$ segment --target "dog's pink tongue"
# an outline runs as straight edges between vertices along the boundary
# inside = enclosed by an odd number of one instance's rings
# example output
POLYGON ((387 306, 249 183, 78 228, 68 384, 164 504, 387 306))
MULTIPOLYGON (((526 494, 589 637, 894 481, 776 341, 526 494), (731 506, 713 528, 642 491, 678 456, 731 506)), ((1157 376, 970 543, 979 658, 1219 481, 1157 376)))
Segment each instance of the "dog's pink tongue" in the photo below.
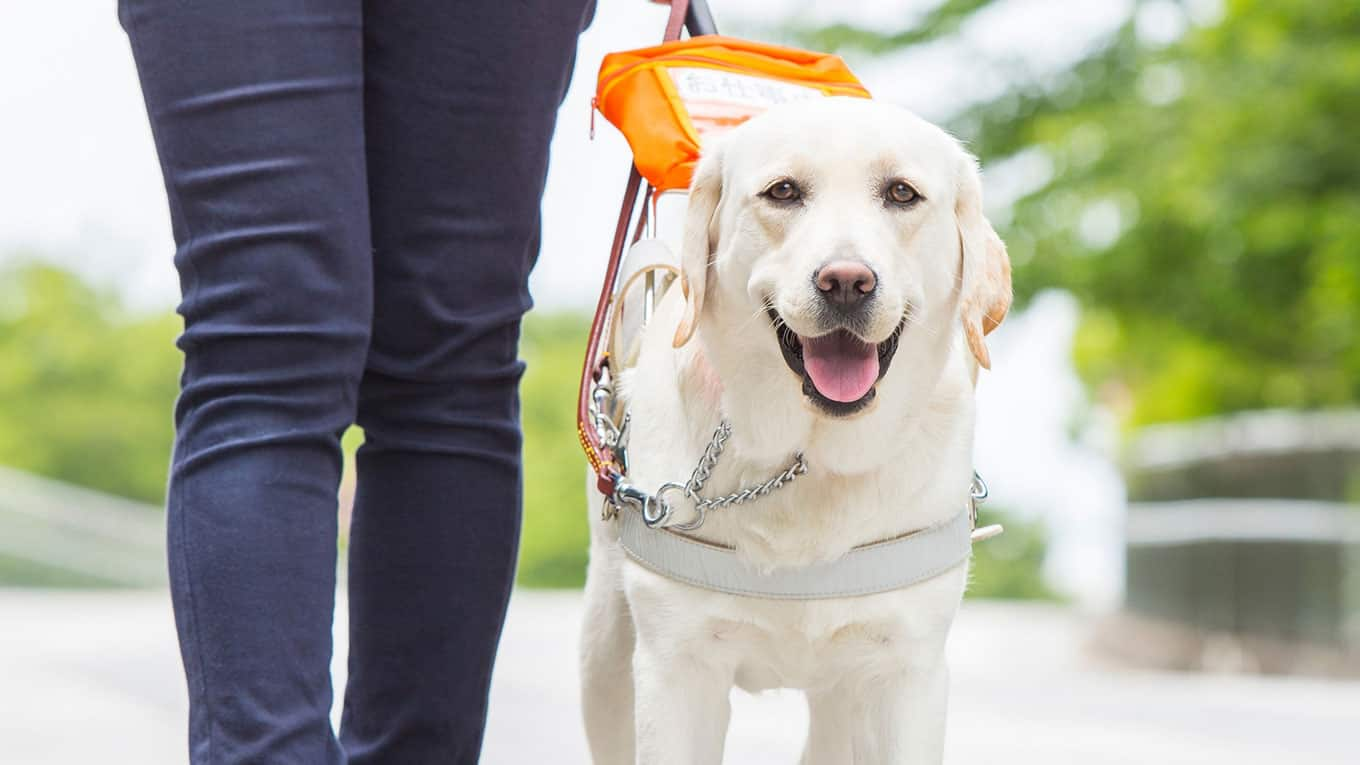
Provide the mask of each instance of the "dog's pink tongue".
POLYGON ((864 342, 844 330, 819 337, 803 339, 804 366, 814 385, 821 394, 831 400, 844 403, 857 401, 868 393, 877 380, 879 369, 877 346, 864 342))

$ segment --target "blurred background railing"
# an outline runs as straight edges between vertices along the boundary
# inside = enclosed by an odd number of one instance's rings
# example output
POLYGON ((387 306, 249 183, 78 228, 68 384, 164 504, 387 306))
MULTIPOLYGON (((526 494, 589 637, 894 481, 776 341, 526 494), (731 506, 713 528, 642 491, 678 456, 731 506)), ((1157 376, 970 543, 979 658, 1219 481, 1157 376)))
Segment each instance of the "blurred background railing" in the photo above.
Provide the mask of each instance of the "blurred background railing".
POLYGON ((82 587, 139 587, 164 585, 167 581, 163 559, 164 533, 158 508, 4 468, 0 468, 0 583, 6 586, 82 587))
POLYGON ((1104 643, 1117 655, 1143 665, 1183 669, 1282 672, 1360 676, 1360 412, 1298 413, 1278 411, 1245 414, 1222 419, 1146 428, 1135 436, 1128 462, 1129 504, 1127 534, 1126 615, 1104 632, 1104 643))

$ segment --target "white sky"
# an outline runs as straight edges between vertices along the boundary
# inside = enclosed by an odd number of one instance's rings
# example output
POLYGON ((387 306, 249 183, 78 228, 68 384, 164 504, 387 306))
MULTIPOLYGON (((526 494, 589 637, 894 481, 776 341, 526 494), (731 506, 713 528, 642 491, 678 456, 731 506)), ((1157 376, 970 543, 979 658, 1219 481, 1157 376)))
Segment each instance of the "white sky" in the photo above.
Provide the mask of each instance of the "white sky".
MULTIPOLYGON (((26 255, 57 261, 122 294, 134 307, 147 310, 171 309, 178 299, 165 197, 130 53, 115 13, 116 0, 66 0, 52 3, 7 3, 0 29, 0 265, 26 255)), ((994 369, 981 386, 978 462, 998 504, 1049 520, 1054 534, 1049 569, 1055 584, 1093 605, 1107 605, 1116 599, 1121 577, 1122 486, 1107 459, 1068 442, 1067 427, 1082 398, 1067 356, 1077 310, 1070 300, 1056 295, 1038 301, 1026 315, 1012 317, 995 336, 994 369)), ((585 308, 594 304, 629 157, 624 140, 600 118, 595 141, 589 141, 590 99, 600 58, 609 51, 651 44, 659 35, 666 10, 643 0, 600 0, 595 23, 581 38, 573 84, 560 114, 545 198, 543 250, 531 284, 540 308, 585 308)), ((1018 56, 1037 69, 1058 70, 1127 13, 1131 0, 1009 0, 967 26, 958 42, 934 44, 913 53, 869 61, 851 54, 846 56, 876 97, 900 102, 937 121, 968 101, 993 95, 1003 85, 999 73, 979 67, 977 51, 1018 56)), ((832 0, 710 0, 723 31, 759 33, 792 18, 815 22, 851 21, 886 29, 904 27, 927 0, 836 1, 832 0)), ((987 187, 994 198, 1016 185, 999 177, 987 187)))

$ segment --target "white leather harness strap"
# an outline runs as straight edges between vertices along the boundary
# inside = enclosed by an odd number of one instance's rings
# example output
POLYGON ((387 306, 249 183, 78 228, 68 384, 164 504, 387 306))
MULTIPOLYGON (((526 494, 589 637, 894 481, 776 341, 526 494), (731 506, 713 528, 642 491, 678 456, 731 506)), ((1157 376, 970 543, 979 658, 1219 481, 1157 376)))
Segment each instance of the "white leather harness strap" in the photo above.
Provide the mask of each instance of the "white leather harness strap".
POLYGON ((655 573, 705 589, 737 595, 781 600, 810 600, 859 596, 896 590, 932 578, 964 562, 971 554, 973 522, 968 508, 939 524, 888 540, 857 547, 837 560, 762 573, 751 567, 731 549, 715 545, 662 528, 649 528, 638 512, 620 512, 617 516, 622 548, 632 560, 655 573))

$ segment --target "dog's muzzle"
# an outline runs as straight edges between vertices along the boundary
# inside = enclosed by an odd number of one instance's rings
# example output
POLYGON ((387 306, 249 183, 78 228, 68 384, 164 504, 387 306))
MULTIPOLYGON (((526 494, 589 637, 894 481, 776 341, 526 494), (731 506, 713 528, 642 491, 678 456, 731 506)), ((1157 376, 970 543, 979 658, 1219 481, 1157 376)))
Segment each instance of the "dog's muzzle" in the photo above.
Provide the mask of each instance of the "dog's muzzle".
POLYGON ((863 410, 875 397, 877 383, 886 373, 896 352, 906 320, 902 320, 888 338, 876 344, 867 343, 847 329, 838 329, 818 337, 805 338, 790 330, 774 308, 768 311, 785 364, 801 379, 803 393, 820 409, 831 416, 846 417, 863 410))

